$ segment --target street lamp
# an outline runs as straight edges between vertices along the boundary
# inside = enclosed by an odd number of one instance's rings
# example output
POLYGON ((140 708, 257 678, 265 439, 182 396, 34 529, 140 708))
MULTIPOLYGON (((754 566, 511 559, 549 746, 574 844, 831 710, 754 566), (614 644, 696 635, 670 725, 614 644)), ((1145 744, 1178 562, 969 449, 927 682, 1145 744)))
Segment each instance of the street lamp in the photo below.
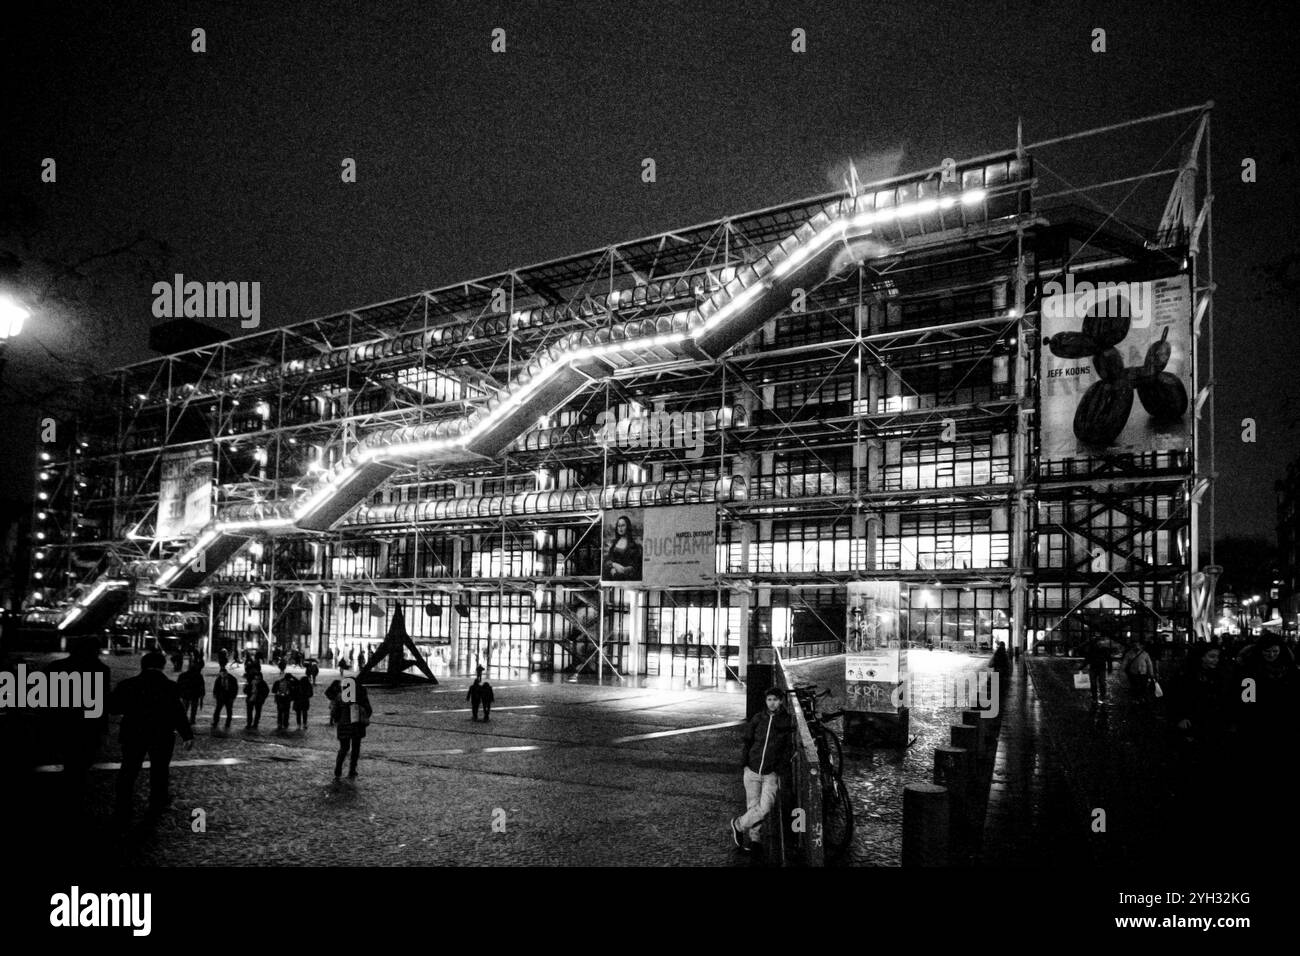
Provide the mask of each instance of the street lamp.
POLYGON ((0 293, 0 342, 3 342, 20 334, 24 323, 30 317, 31 313, 17 301, 7 294, 0 293))
POLYGON ((0 293, 0 379, 2 379, 5 363, 5 353, 8 341, 21 333, 24 324, 31 314, 29 310, 22 306, 18 301, 8 294, 0 293))

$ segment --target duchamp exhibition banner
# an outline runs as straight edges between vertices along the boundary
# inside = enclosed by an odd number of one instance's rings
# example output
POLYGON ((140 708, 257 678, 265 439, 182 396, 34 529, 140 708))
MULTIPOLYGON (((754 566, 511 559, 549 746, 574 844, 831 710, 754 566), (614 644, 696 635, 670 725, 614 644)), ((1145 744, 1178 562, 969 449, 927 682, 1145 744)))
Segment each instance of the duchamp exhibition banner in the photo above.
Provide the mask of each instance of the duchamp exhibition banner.
POLYGON ((207 448, 162 455, 156 536, 160 540, 169 540, 187 536, 200 530, 211 519, 213 504, 212 492, 215 473, 215 464, 211 453, 207 448))
POLYGON ((716 573, 716 507, 710 504, 606 510, 603 517, 601 581, 605 584, 647 588, 713 586, 716 573))
POLYGON ((899 623, 900 585, 899 581, 869 581, 847 583, 846 661, 845 668, 846 687, 845 704, 847 711, 897 713, 895 690, 907 679, 907 656, 901 640, 899 623))
POLYGON ((1185 449, 1189 444, 1192 415, 1191 295, 1187 276, 1140 282, 1091 282, 1070 273, 1042 284, 1041 311, 1042 333, 1040 376, 1042 458, 1058 459, 1185 449))

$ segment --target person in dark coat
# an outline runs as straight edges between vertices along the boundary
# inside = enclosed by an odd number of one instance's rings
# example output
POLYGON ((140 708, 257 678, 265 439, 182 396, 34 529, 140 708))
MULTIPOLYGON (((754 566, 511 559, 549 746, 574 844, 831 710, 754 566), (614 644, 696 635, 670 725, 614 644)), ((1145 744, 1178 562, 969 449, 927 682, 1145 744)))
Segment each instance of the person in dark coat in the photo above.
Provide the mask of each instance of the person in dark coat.
POLYGON ((193 747, 194 734, 186 715, 177 685, 165 675, 166 657, 159 652, 149 652, 142 657, 142 674, 118 684, 110 699, 110 712, 122 715, 119 733, 122 755, 116 790, 116 817, 122 822, 130 817, 134 785, 146 755, 150 761, 150 811, 161 812, 169 803, 169 770, 177 732, 183 738, 187 751, 193 747))
POLYGON ((1245 750, 1250 756, 1250 764, 1259 769, 1280 764, 1276 756, 1293 748, 1300 725, 1300 676, 1293 658, 1280 637, 1270 634, 1259 638, 1254 644, 1242 651, 1238 659, 1239 679, 1236 685, 1237 709, 1245 750))
POLYGON ((289 675, 284 671, 282 666, 280 676, 273 685, 271 692, 275 700, 277 716, 277 730, 287 731, 293 702, 296 695, 295 687, 297 680, 293 675, 289 675))
POLYGON ((269 687, 263 678, 260 669, 251 671, 245 683, 245 694, 247 714, 246 730, 257 730, 263 706, 269 694, 269 687))
POLYGON ((232 707, 239 694, 239 687, 237 679, 227 671, 226 666, 222 664, 214 681, 213 689, 214 703, 215 708, 212 725, 213 730, 217 729, 221 713, 224 707, 226 715, 224 730, 228 733, 232 717, 232 707))
POLYGON ((747 812, 730 820, 730 831, 737 849, 748 850, 760 839, 762 822, 770 813, 775 805, 780 784, 779 774, 786 772, 793 754, 794 721, 785 708, 785 693, 773 686, 764 693, 765 709, 750 719, 746 725, 742 753, 743 779, 747 805, 747 812), (744 844, 743 835, 748 832, 750 842, 748 847, 744 844))
POLYGON ((998 673, 1001 678, 1007 676, 1010 670, 1010 664, 1005 642, 998 641, 992 658, 991 665, 992 669, 998 673))
POLYGON ((358 651, 357 660, 357 666, 358 670, 364 669, 366 664, 366 655, 364 650, 358 651))
POLYGON ((108 698, 111 682, 110 668, 100 660, 98 638, 86 634, 69 640, 69 656, 51 663, 44 669, 47 674, 77 674, 83 695, 83 707, 60 708, 52 713, 52 728, 61 758, 66 793, 72 806, 80 807, 85 796, 88 772, 109 730, 108 698), (88 682, 90 694, 103 695, 93 700, 85 697, 88 682), (97 716, 89 716, 95 709, 96 704, 100 712, 97 716))
MULTIPOLYGON (((1199 642, 1189 646, 1185 666, 1167 689, 1167 717, 1176 755, 1172 805, 1175 829, 1198 832, 1204 827, 1205 813, 1213 814, 1240 797, 1241 782, 1235 730, 1236 705, 1241 691, 1229 662, 1222 659, 1223 650, 1217 645, 1199 642)), ((1232 841, 1201 840, 1172 850, 1171 861, 1180 866, 1187 864, 1203 865, 1226 862, 1232 841)))
POLYGON ((192 726, 195 721, 197 712, 206 693, 206 685, 202 673, 203 663, 196 657, 191 660, 189 668, 177 680, 178 689, 182 700, 186 706, 188 719, 192 726))
POLYGON ((1092 701, 1094 705, 1106 705, 1107 678, 1108 666, 1111 659, 1111 642, 1099 635, 1094 635, 1085 645, 1083 649, 1084 664, 1079 670, 1087 669, 1090 676, 1092 701))
POLYGON ((480 686, 480 699, 483 709, 483 722, 489 722, 490 718, 490 710, 494 700, 494 692, 489 680, 485 677, 480 686))
POLYGON ((1179 744, 1180 759, 1178 789, 1198 807, 1216 806, 1233 775, 1231 739, 1234 731, 1238 690, 1229 664, 1221 660, 1222 649, 1215 645, 1199 644, 1191 648, 1185 668, 1172 687, 1168 704, 1168 720, 1179 744))
POLYGON ((356 778, 361 741, 366 736, 366 729, 373 711, 364 685, 358 679, 350 678, 347 685, 340 684, 340 692, 331 702, 331 708, 337 728, 336 732, 340 746, 336 758, 334 778, 341 777, 344 758, 350 753, 349 778, 356 778))
POLYGON ((293 709, 295 715, 297 729, 306 730, 308 725, 308 713, 313 690, 312 683, 304 677, 297 680, 294 685, 293 709))
POLYGON ((337 719, 337 710, 334 705, 340 695, 342 684, 341 679, 335 679, 326 689, 324 693, 329 703, 328 714, 329 712, 329 726, 335 726, 337 719))
POLYGON ((318 662, 315 658, 311 658, 306 662, 305 672, 310 681, 311 686, 315 688, 320 668, 318 662))
POLYGON ((467 699, 471 705, 472 714, 471 718, 472 722, 477 722, 479 710, 482 703, 483 688, 482 679, 482 674, 481 670, 469 687, 467 693, 467 699))

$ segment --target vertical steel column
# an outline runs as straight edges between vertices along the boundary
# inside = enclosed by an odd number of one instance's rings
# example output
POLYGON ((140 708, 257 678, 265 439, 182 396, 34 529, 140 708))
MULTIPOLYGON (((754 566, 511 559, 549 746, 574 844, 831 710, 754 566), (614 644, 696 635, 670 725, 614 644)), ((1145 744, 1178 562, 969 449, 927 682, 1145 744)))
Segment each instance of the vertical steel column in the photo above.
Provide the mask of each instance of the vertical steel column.
POLYGON ((1026 420, 1026 398, 1028 375, 1028 344, 1034 326, 1026 317, 1025 299, 1026 271, 1023 228, 1018 227, 1016 233, 1016 258, 1014 304, 1017 319, 1015 384, 1016 392, 1016 425, 1013 476, 1014 499, 1012 529, 1012 576, 1010 600, 1012 613, 1011 646, 1025 649, 1025 555, 1028 532, 1028 498, 1030 491, 1026 486, 1027 444, 1029 436, 1026 420))

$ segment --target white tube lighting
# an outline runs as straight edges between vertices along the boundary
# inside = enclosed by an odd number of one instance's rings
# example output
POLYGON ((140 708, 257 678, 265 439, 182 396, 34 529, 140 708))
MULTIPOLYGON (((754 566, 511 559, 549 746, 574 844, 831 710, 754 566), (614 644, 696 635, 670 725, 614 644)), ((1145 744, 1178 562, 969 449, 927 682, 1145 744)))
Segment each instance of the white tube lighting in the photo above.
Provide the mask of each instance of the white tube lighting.
MULTIPOLYGON (((298 508, 291 519, 267 519, 242 524, 253 529, 295 524, 310 515, 356 474, 359 465, 384 458, 406 458, 425 455, 455 447, 465 448, 478 436, 490 430, 563 369, 590 358, 681 343, 689 338, 698 338, 749 306, 756 297, 772 288, 771 281, 764 279, 753 284, 734 297, 695 330, 582 348, 560 356, 540 369, 525 386, 506 395, 497 407, 485 415, 471 428, 454 437, 427 440, 384 447, 369 446, 356 455, 356 464, 343 471, 335 480, 327 481, 298 508)), ((958 197, 948 196, 921 200, 899 206, 865 211, 847 219, 841 217, 831 221, 800 247, 772 269, 771 277, 778 280, 799 269, 825 246, 843 236, 850 229, 861 228, 903 217, 925 215, 960 204, 973 206, 987 198, 986 190, 979 188, 966 191, 958 197)), ((675 319, 690 313, 673 313, 675 319)))

